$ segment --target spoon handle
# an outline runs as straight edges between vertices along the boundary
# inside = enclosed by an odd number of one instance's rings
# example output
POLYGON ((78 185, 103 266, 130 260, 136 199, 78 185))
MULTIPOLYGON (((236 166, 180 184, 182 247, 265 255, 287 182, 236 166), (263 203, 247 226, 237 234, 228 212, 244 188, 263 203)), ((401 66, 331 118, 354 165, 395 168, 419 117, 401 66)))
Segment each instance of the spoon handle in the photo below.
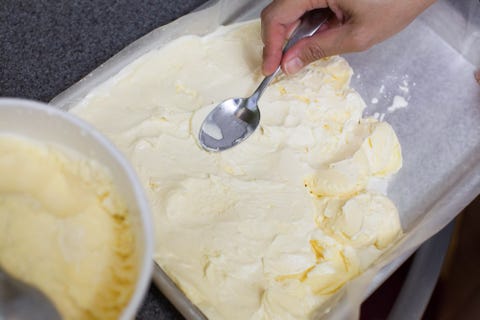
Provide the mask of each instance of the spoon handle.
POLYGON ((13 277, 0 267, 0 319, 33 320, 41 320, 45 319, 54 320, 61 320, 62 318, 51 301, 42 292, 31 285, 24 282, 13 277))
POLYGON ((271 74, 265 77, 259 85, 258 87, 252 95, 248 98, 246 107, 252 111, 258 108, 257 103, 259 99, 263 93, 266 88, 281 70, 281 66, 278 66, 276 70, 271 74))
MULTIPOLYGON (((283 48, 283 55, 295 44, 302 39, 311 36, 329 19, 332 14, 331 10, 327 8, 322 8, 306 12, 302 17, 300 24, 295 30, 283 48)), ((265 89, 281 70, 281 66, 278 66, 276 70, 270 75, 265 77, 253 94, 248 100, 247 107, 252 110, 257 108, 257 102, 265 89)))
POLYGON ((330 9, 326 8, 322 8, 306 12, 302 17, 301 21, 299 25, 295 30, 290 38, 287 42, 283 49, 283 55, 294 45, 300 40, 304 38, 312 36, 330 17, 333 13, 330 9))

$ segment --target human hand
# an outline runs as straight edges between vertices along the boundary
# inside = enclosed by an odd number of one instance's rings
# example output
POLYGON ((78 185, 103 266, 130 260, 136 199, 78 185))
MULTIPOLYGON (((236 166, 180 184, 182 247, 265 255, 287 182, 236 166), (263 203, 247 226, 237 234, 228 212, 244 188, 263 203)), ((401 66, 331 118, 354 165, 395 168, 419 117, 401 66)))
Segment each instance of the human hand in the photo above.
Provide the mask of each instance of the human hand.
POLYGON ((403 29, 435 0, 273 0, 262 12, 261 16, 262 30, 262 39, 264 43, 262 72, 266 75, 273 73, 280 63, 285 74, 294 74, 309 63, 324 57, 342 53, 363 51, 393 35, 403 29), (282 49, 285 42, 299 23, 302 15, 309 10, 330 7, 335 15, 311 37, 301 40, 291 48, 282 56, 282 49))

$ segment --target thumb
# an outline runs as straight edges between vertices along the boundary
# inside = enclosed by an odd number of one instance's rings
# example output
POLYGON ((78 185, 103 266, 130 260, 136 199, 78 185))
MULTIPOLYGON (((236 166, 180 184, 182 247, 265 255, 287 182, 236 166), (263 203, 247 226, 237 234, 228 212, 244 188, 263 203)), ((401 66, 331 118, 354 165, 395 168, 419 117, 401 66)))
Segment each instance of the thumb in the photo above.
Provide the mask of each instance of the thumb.
POLYGON ((303 67, 316 60, 345 52, 343 46, 342 47, 345 31, 345 27, 341 27, 324 30, 310 37, 303 39, 298 42, 286 52, 282 58, 282 63, 281 63, 283 71, 288 75, 294 74, 301 70, 303 67))

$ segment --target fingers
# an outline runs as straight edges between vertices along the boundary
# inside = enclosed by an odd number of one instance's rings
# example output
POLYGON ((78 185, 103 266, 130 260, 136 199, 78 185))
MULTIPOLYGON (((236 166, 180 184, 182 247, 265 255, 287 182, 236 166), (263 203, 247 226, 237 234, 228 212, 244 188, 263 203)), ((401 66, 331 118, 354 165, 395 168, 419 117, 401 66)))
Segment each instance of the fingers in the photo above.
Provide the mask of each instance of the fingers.
POLYGON ((272 73, 277 67, 280 63, 282 55, 282 50, 284 42, 288 35, 289 30, 287 26, 283 24, 279 24, 274 20, 266 20, 262 19, 262 36, 264 44, 263 53, 263 64, 262 69, 263 73, 267 75, 272 73))
POLYGON ((337 28, 333 28, 321 31, 313 36, 300 41, 287 51, 283 57, 281 64, 284 72, 289 75, 295 74, 301 69, 308 64, 319 59, 345 52, 345 35, 347 31, 345 25, 337 28))
POLYGON ((282 49, 285 41, 299 22, 300 17, 307 11, 312 10, 312 6, 318 8, 327 6, 326 0, 299 0, 295 1, 283 0, 275 0, 264 9, 261 14, 262 35, 262 39, 264 43, 263 58, 262 72, 266 75, 273 73, 280 63, 282 58, 282 49))
POLYGON ((275 0, 262 11, 262 30, 264 45, 264 58, 263 71, 265 75, 270 74, 281 64, 284 71, 288 74, 296 73, 304 66, 315 60, 336 54, 366 50, 376 43, 382 41, 403 29, 435 0, 404 0, 400 1, 392 0, 275 0), (329 19, 328 28, 320 31, 312 37, 300 41, 282 56, 282 47, 293 27, 305 12, 317 8, 323 8, 328 6, 335 13, 335 17, 329 19), (338 21, 336 25, 331 26, 331 20, 338 21))
POLYGON ((480 69, 476 71, 474 75, 476 80, 479 85, 480 83, 480 69))

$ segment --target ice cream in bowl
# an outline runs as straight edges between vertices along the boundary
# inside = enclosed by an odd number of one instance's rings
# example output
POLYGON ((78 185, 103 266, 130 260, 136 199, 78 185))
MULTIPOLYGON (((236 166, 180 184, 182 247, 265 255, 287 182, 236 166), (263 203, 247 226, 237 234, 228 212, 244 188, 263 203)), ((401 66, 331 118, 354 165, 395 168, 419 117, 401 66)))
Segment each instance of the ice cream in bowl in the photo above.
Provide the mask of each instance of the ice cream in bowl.
POLYGON ((137 176, 124 156, 101 134, 88 124, 73 115, 38 102, 20 99, 1 98, 0 103, 0 265, 11 275, 41 290, 54 304, 64 319, 133 319, 151 280, 153 248, 153 233, 149 205, 137 176))

